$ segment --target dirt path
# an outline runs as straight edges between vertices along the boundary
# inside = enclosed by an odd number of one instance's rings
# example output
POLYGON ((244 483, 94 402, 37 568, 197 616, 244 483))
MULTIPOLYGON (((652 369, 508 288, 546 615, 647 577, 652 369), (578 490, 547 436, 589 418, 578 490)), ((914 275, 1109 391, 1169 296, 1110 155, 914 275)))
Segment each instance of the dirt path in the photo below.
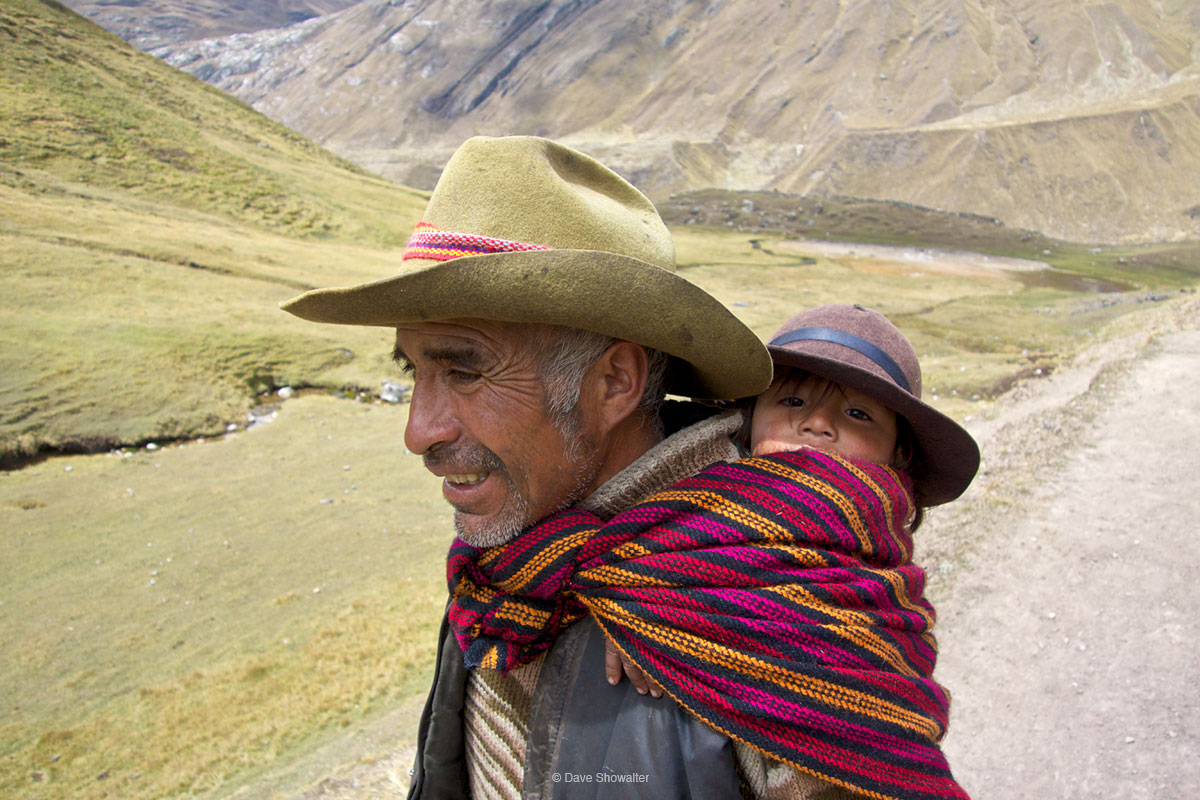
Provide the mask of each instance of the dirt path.
POLYGON ((1017 396, 992 419, 978 424, 986 468, 964 505, 930 522, 933 581, 929 592, 940 611, 938 678, 953 691, 952 723, 944 748, 959 779, 976 800, 1019 798, 1159 798, 1192 796, 1200 785, 1200 641, 1200 590, 1189 572, 1200 560, 1200 335, 1200 312, 1195 301, 1162 314, 1158 326, 1087 354, 1076 367, 1017 396))
MULTIPOLYGON (((938 679, 953 691, 952 725, 944 747, 957 776, 975 800, 1191 797, 1200 785, 1200 698, 1195 687, 1200 671, 1200 591, 1187 572, 1200 559, 1200 303, 1190 298, 1142 316, 1145 327, 1095 348, 1049 378, 1019 386, 986 415, 968 424, 985 454, 982 471, 964 500, 933 512, 918 536, 917 556, 930 572, 929 595, 940 611, 938 679)), ((372 800, 404 796, 416 713, 412 709, 382 721, 354 744, 361 759, 347 764, 350 749, 323 762, 346 764, 291 800, 372 800)), ((269 779, 238 797, 272 797, 269 779)))

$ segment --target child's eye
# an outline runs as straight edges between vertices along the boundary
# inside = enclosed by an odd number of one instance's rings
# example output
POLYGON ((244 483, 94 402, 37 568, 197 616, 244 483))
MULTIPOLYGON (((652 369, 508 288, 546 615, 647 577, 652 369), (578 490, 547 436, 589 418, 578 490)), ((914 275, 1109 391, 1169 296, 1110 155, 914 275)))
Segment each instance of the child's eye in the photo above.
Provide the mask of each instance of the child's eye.
POLYGON ((863 421, 871 421, 870 415, 866 412, 860 409, 855 408, 851 408, 846 411, 847 415, 855 419, 863 421))
POLYGON ((797 408, 802 407, 805 403, 804 399, 794 395, 786 396, 781 399, 781 404, 787 407, 797 408))

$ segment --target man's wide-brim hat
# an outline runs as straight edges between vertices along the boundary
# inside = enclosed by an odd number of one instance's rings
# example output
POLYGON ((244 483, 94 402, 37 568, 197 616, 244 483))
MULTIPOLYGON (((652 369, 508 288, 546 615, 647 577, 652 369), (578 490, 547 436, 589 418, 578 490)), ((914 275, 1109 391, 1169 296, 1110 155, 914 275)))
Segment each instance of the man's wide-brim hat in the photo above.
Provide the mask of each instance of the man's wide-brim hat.
POLYGON ((384 327, 449 319, 466 319, 553 324, 593 331, 662 351, 672 356, 667 391, 680 395, 717 399, 756 395, 771 382, 771 362, 760 340, 716 299, 676 274, 673 239, 650 201, 625 180, 590 157, 549 140, 535 137, 476 138, 464 143, 447 164, 433 192, 423 218, 405 250, 400 274, 356 287, 312 290, 281 305, 284 310, 311 321, 384 327))
POLYGON ((963 493, 975 475, 981 462, 978 446, 968 432, 955 421, 922 401, 921 371, 915 350, 903 333, 882 314, 858 305, 830 304, 797 314, 777 330, 767 344, 775 365, 802 369, 872 396, 904 418, 912 430, 915 452, 910 472, 919 504, 926 507, 951 501, 963 493))

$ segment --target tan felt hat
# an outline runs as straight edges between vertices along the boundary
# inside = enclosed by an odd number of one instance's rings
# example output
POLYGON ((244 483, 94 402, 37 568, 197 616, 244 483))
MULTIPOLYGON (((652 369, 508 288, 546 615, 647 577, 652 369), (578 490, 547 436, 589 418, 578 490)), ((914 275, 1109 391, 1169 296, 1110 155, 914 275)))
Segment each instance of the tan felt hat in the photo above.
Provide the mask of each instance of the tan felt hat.
POLYGON ((650 201, 625 180, 590 157, 549 140, 535 137, 476 138, 466 141, 451 158, 433 192, 422 221, 405 250, 401 274, 355 287, 311 290, 280 305, 284 310, 310 321, 374 326, 464 318, 555 324, 590 330, 660 350, 672 356, 667 385, 669 393, 722 400, 757 394, 770 384, 772 367, 767 351, 757 337, 716 299, 676 274, 673 239, 650 201))
POLYGON ((916 452, 910 472, 919 504, 926 507, 956 499, 970 484, 980 465, 980 452, 972 436, 956 422, 922 401, 921 373, 916 351, 902 332, 881 313, 858 305, 829 304, 798 313, 778 329, 767 344, 776 366, 798 368, 872 396, 907 420, 912 431, 916 452))

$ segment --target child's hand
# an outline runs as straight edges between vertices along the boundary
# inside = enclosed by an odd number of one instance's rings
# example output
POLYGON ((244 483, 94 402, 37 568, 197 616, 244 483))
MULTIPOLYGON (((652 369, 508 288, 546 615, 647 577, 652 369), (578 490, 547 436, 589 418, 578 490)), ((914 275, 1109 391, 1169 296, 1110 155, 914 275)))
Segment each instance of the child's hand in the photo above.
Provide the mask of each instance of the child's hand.
POLYGON ((606 637, 605 670, 608 682, 612 685, 618 684, 621 678, 622 670, 629 678, 638 693, 644 695, 648 692, 655 698, 661 698, 664 692, 646 676, 641 669, 627 659, 611 640, 606 637))

